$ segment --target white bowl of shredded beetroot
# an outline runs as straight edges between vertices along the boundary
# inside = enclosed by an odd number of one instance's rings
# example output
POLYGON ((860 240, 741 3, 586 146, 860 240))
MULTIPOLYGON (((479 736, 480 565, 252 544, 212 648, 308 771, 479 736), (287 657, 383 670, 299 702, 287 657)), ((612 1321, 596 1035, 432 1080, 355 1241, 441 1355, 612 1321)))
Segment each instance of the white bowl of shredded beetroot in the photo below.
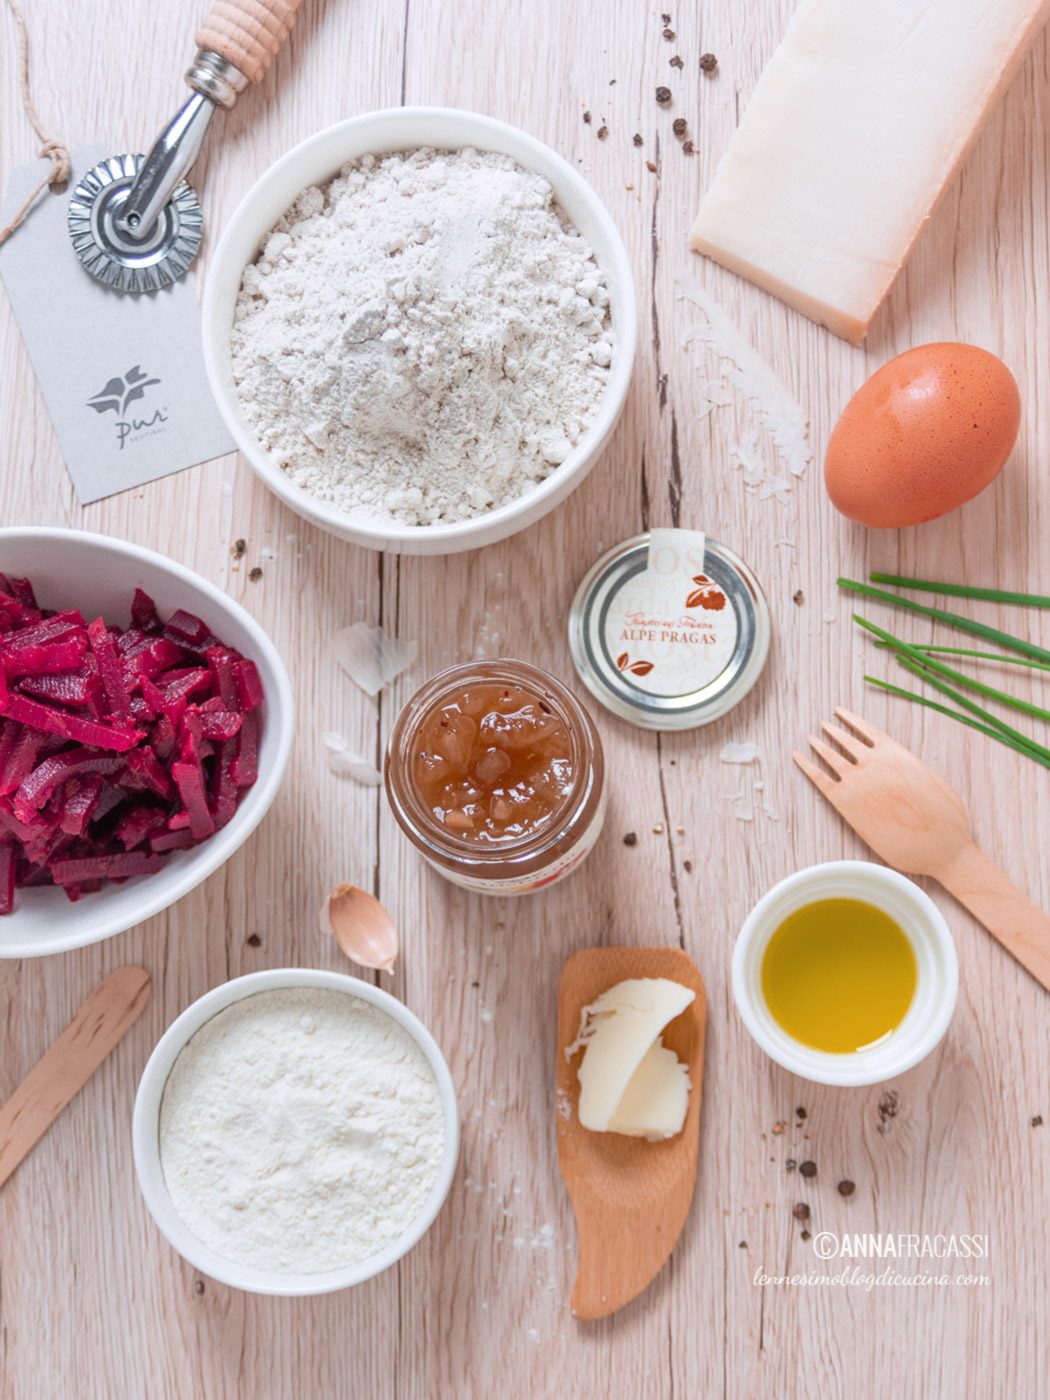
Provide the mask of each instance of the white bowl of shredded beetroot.
POLYGON ((51 528, 0 528, 0 957, 32 957, 89 945, 131 927, 164 910, 214 872, 247 838, 270 806, 286 766, 293 730, 293 702, 286 668, 265 633, 243 608, 206 580, 156 553, 105 535, 51 528))

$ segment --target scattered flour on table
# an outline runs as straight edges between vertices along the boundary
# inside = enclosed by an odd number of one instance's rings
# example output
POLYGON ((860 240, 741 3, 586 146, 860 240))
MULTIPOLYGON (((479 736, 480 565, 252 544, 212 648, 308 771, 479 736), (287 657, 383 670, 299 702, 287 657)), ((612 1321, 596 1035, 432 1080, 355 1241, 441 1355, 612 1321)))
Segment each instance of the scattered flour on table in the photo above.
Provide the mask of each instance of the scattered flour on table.
POLYGON ((719 756, 721 762, 733 765, 741 765, 761 762, 761 752, 758 746, 752 741, 732 741, 725 744, 721 750, 719 756))
POLYGON ((222 1256, 244 1265, 281 1272, 319 1273, 367 1260, 401 1236, 418 1216, 437 1177, 444 1146, 444 1121, 436 1078, 418 1045, 392 1018, 356 997, 317 987, 257 993, 220 1012, 195 1034, 178 1057, 168 1079, 161 1106, 160 1145, 163 1172, 175 1209, 195 1236, 222 1256))
MULTIPOLYGON (((791 476, 802 476, 813 459, 808 437, 809 420, 796 398, 774 369, 766 363, 706 289, 693 277, 682 275, 675 280, 678 297, 699 309, 703 319, 690 327, 683 338, 686 347, 698 346, 716 356, 721 368, 721 378, 704 380, 701 418, 732 401, 727 385, 736 390, 752 407, 771 438, 779 458, 791 476)), ((791 489, 789 480, 770 476, 762 465, 754 438, 732 448, 736 465, 744 469, 745 483, 762 498, 774 497, 782 502, 791 489)))
POLYGON ((791 498, 791 484, 788 479, 771 471, 759 447, 757 435, 749 434, 739 442, 732 445, 730 449, 731 466, 742 473, 745 490, 762 500, 775 499, 782 505, 789 505, 791 498))
POLYGON ((732 803, 734 816, 740 821, 753 822, 758 812, 772 822, 779 821, 779 815, 767 790, 766 780, 763 774, 763 757, 759 746, 752 741, 732 741, 725 744, 718 755, 722 763, 741 770, 736 792, 725 794, 726 799, 732 803))
POLYGON ((422 149, 351 160, 327 186, 305 189, 267 237, 256 262, 245 268, 231 336, 232 368, 242 411, 261 441, 292 480, 310 494, 344 511, 416 525, 464 520, 510 501, 550 474, 577 445, 592 420, 608 381, 613 349, 608 288, 590 247, 568 221, 547 181, 502 154, 466 149, 451 152, 422 149))

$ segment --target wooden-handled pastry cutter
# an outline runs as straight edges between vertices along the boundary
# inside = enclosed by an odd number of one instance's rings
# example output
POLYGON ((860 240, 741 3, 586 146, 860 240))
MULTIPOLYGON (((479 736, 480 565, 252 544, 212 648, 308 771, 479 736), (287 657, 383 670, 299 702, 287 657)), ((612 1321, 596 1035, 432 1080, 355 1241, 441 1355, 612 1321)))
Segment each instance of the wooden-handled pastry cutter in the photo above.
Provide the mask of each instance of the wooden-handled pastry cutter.
POLYGON ((203 237, 203 216, 197 197, 185 179, 196 160, 216 109, 230 110, 246 86, 260 82, 290 30, 301 0, 217 0, 196 36, 199 51, 185 76, 192 94, 162 131, 148 154, 117 154, 98 163, 78 183, 69 202, 68 225, 75 252, 91 275, 114 290, 136 294, 153 291, 173 283, 187 271, 198 251, 203 237))

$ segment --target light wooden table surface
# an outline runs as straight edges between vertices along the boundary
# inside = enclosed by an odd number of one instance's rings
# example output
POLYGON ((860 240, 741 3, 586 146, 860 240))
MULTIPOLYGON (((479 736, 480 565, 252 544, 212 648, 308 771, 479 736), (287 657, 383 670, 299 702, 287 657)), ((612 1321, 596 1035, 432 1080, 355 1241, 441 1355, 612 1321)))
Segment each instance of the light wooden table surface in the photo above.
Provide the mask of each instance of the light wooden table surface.
MULTIPOLYGON (((0 1094, 14 1087, 105 970, 135 960, 153 973, 153 1001, 135 1029, 0 1195, 0 1391, 12 1400, 130 1397, 771 1396, 1037 1396, 1047 1385, 1046 1236, 1050 1102, 1046 996, 962 911, 934 890, 958 940, 963 980, 956 1018, 940 1050, 897 1083, 895 1117, 880 1090, 817 1089, 773 1067, 748 1038, 732 1007, 727 973, 734 934, 753 901, 776 879, 814 861, 866 853, 789 765, 789 750, 835 703, 850 703, 952 776, 969 800, 980 842, 1038 901, 1050 906, 1050 787, 1013 753, 863 689, 865 655, 833 580, 875 566, 1050 591, 1046 479, 1050 431, 1050 264, 1047 239, 1050 49, 1041 38, 917 249, 863 351, 852 349, 685 248, 698 197, 788 19, 793 0, 708 0, 673 13, 668 41, 658 11, 632 0, 307 0, 291 42, 265 84, 216 127, 198 173, 211 239, 250 182, 292 144, 338 118, 401 102, 450 104, 488 112, 526 128, 573 160, 607 202, 630 248, 640 295, 641 347, 628 409, 603 462, 563 508, 512 542, 453 559, 385 559, 328 538, 279 505, 233 456, 83 510, 77 505, 5 297, 0 297, 0 477, 5 522, 65 523, 118 534, 166 552, 231 591, 268 629, 290 665, 301 714, 288 780, 262 828, 223 870, 167 914, 98 948, 0 967, 0 1094), (447 1207, 423 1244, 394 1271, 352 1292, 302 1302, 248 1297, 196 1276, 161 1239, 136 1192, 128 1127, 137 1076, 162 1029, 193 999, 228 976, 289 963, 347 969, 315 925, 320 893, 340 878, 375 887, 403 928, 405 955, 392 989, 432 1027, 450 1062, 463 1110, 463 1156, 447 1207), (766 676, 748 701, 712 729, 659 739, 599 714, 612 774, 608 831, 586 867, 562 887, 516 903, 470 897, 428 873, 401 841, 381 797, 326 774, 319 735, 331 727, 376 755, 400 702, 419 681, 452 659, 519 654, 571 679, 564 620, 578 578, 602 549, 648 524, 703 528, 744 553, 768 589, 776 638, 766 676), (602 1325, 576 1325, 566 1306, 576 1259, 573 1223, 555 1163, 552 1052, 556 975, 571 950, 598 942, 681 944, 702 968, 711 1003, 700 1173, 691 1217, 669 1267, 637 1303, 602 1325), (910 345, 944 337, 977 341, 1004 355, 1023 387, 1023 437, 1003 477, 975 504, 921 530, 874 535, 843 522, 826 502, 818 462, 843 401, 879 363, 910 345), (699 314, 674 294, 681 272, 696 274, 806 406, 817 460, 783 504, 749 493, 729 449, 758 428, 743 401, 701 418, 701 385, 717 367, 682 347, 699 314), (754 1272, 834 1271, 815 1258, 791 1212, 799 1199, 811 1205, 813 1230, 988 1234, 987 1288, 756 1287, 754 1272), (419 664, 376 703, 359 694, 325 657, 325 637, 359 617, 420 641, 419 664), (719 763, 729 740, 757 742, 771 815, 745 820, 756 772, 719 763), (685 154, 670 127, 686 116, 697 153, 685 154), (803 1184, 787 1160, 815 1159, 819 1175, 803 1184), (701 52, 719 56, 717 77, 698 73, 701 52), (676 95, 667 110, 653 96, 664 82, 676 95), (249 547, 238 568, 229 547, 241 536, 249 547)), ((67 140, 139 149, 177 101, 200 5, 26 0, 37 101, 48 125, 67 140)), ((4 171, 36 154, 16 97, 13 32, 3 16, 0 127, 4 171)))

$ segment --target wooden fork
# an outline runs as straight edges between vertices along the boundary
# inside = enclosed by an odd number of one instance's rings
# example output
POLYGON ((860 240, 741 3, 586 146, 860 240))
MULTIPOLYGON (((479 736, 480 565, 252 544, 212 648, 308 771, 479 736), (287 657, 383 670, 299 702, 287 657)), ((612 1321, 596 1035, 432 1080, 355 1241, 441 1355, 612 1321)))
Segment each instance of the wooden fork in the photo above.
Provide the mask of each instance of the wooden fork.
POLYGON ((809 744, 835 776, 831 776, 795 750, 794 762, 848 823, 886 863, 904 873, 930 876, 950 891, 1045 988, 1050 991, 1050 917, 1034 905, 975 845, 962 798, 946 780, 883 732, 841 707, 834 714, 849 729, 822 722, 822 731, 833 744, 810 735, 809 744))

